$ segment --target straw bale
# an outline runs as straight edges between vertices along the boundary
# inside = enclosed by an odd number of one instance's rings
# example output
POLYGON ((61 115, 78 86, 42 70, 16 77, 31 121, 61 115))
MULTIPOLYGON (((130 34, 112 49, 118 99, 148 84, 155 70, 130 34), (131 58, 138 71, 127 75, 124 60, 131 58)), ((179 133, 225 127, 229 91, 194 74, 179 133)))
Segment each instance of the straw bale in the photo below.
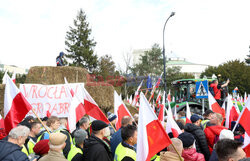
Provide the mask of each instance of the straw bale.
POLYGON ((88 76, 88 72, 86 69, 78 67, 65 66, 61 67, 43 66, 36 66, 30 68, 28 74, 26 78, 25 83, 42 84, 50 85, 53 84, 64 84, 64 77, 66 77, 68 82, 70 83, 83 82, 87 82, 88 76))

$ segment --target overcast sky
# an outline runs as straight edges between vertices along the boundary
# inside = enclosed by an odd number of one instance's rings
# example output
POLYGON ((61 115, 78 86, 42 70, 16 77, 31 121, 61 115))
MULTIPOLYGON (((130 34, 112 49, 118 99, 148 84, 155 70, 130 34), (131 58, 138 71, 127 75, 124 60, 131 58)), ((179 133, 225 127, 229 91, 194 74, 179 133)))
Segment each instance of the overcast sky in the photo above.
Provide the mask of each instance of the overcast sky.
POLYGON ((123 66, 122 55, 135 49, 141 49, 150 48, 154 43, 158 43, 162 48, 162 32, 164 23, 172 11, 177 13, 167 23, 165 34, 165 45, 167 57, 170 51, 181 57, 185 58, 189 61, 195 63, 213 65, 217 65, 226 61, 238 59, 243 60, 249 52, 250 38, 250 12, 249 8, 250 4, 250 0, 153 0, 0 0, 0 63, 28 68, 32 66, 55 66, 55 59, 60 51, 65 51, 65 39, 66 33, 73 24, 73 19, 75 19, 78 11, 81 7, 85 12, 92 31, 92 37, 98 43, 94 50, 99 57, 106 54, 112 55, 115 62, 123 66))

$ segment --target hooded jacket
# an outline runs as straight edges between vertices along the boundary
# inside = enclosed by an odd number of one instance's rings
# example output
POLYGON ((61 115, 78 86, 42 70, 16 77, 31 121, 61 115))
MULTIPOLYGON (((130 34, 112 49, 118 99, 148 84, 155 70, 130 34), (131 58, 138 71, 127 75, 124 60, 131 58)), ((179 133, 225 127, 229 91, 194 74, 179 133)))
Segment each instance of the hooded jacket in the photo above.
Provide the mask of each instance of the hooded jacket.
POLYGON ((217 125, 210 125, 208 124, 204 131, 206 136, 208 145, 210 152, 211 153, 212 153, 214 144, 216 143, 217 140, 218 142, 218 138, 220 134, 220 133, 223 129, 227 129, 226 127, 217 125))
MULTIPOLYGON (((167 151, 165 152, 161 152, 160 155, 160 160, 163 161, 180 161, 180 158, 177 153, 169 152, 171 151, 167 151)), ((181 159, 184 160, 184 158, 181 159)))
POLYGON ((188 149, 184 149, 182 153, 182 157, 183 157, 185 161, 205 161, 204 155, 195 151, 197 150, 194 148, 190 148, 188 149))
POLYGON ((184 129, 186 130, 184 131, 191 133, 194 137, 196 141, 195 142, 196 150, 198 153, 202 153, 207 161, 208 161, 210 156, 210 152, 208 146, 206 137, 204 132, 201 127, 197 126, 193 124, 187 123, 189 124, 186 124, 184 129))
POLYGON ((100 139, 94 135, 92 134, 89 138, 85 140, 84 145, 83 156, 84 154, 84 160, 91 161, 112 161, 113 159, 112 154, 108 146, 100 139))
POLYGON ((26 154, 21 151, 22 148, 16 144, 3 140, 1 140, 0 143, 0 160, 3 161, 29 161, 28 157, 27 156, 26 154))

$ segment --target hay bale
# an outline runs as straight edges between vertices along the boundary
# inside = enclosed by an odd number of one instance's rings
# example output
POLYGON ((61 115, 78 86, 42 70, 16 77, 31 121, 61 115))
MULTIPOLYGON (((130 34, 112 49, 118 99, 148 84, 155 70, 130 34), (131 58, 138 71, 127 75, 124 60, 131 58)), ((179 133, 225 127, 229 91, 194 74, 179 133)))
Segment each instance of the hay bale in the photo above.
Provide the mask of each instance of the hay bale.
POLYGON ((42 84, 50 85, 53 84, 64 84, 64 77, 66 77, 69 83, 86 82, 87 82, 88 76, 88 72, 86 69, 78 67, 65 66, 61 67, 43 66, 36 66, 30 68, 26 78, 25 83, 42 84))
POLYGON ((114 108, 114 87, 111 85, 107 83, 86 83, 85 86, 86 89, 98 105, 103 111, 105 114, 109 111, 114 108))

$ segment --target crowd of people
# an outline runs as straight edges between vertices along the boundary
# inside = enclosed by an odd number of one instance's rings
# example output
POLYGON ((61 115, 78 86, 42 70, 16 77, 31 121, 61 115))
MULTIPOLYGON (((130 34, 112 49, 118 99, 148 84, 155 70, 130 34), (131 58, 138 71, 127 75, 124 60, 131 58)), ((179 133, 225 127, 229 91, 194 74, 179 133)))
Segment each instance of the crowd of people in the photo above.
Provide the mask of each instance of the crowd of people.
MULTIPOLYGON (((136 155, 138 114, 135 114, 134 118, 127 116, 123 117, 121 121, 122 127, 116 131, 115 125, 118 117, 110 112, 108 117, 110 123, 109 125, 100 120, 95 120, 91 122, 88 116, 84 116, 78 121, 76 130, 71 133, 67 130, 67 118, 59 118, 55 116, 46 117, 42 119, 44 126, 31 116, 26 117, 19 125, 11 130, 7 136, 2 136, 0 143, 0 161, 27 161, 31 160, 48 161, 107 161, 136 161, 136 155)), ((172 161, 239 161, 249 160, 242 148, 244 137, 244 128, 238 124, 235 133, 222 126, 223 119, 221 115, 210 110, 207 110, 202 117, 196 114, 191 115, 191 123, 186 123, 185 112, 181 111, 179 114, 179 118, 176 122, 182 132, 178 137, 173 137, 173 134, 169 133, 172 143, 167 147, 154 156, 151 160, 172 161)))

